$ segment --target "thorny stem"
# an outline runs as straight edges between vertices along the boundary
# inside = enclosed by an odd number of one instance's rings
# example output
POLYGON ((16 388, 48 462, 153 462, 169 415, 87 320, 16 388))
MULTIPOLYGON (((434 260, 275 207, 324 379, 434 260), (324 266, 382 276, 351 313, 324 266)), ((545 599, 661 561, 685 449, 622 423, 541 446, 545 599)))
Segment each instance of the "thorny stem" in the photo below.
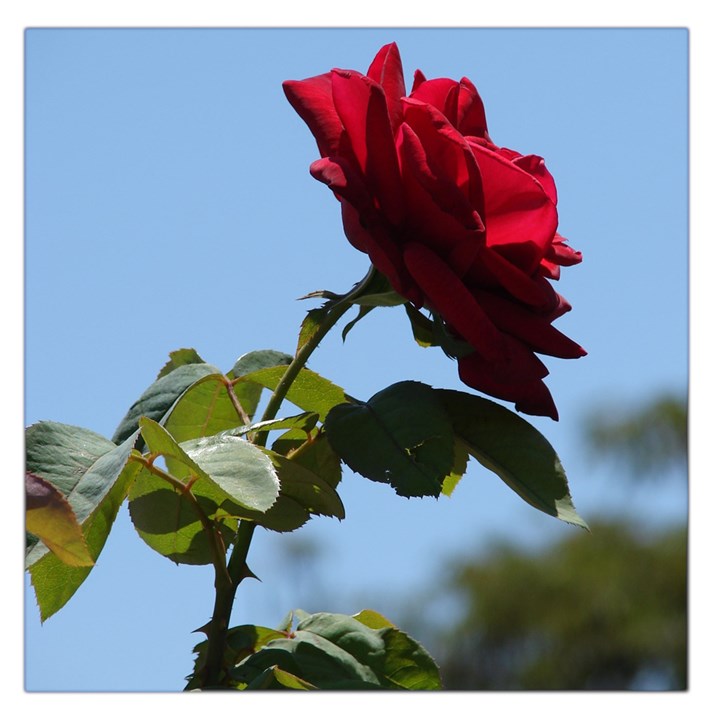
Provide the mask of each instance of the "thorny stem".
MULTIPOLYGON (((208 650, 201 687, 219 687, 222 682, 225 643, 232 609, 237 588, 243 579, 252 575, 247 565, 247 558, 256 523, 241 519, 227 566, 221 574, 216 566, 216 595, 212 618, 206 629, 208 637, 208 650)), ((355 299, 363 293, 376 275, 375 267, 371 267, 366 276, 347 294, 333 298, 332 304, 314 332, 298 350, 275 389, 269 400, 261 420, 267 421, 275 418, 290 388, 312 353, 339 319, 352 305, 355 299)), ((256 446, 264 448, 269 431, 259 430, 252 441, 256 446)), ((247 424, 247 414, 237 406, 239 417, 247 424)), ((234 394, 230 389, 231 400, 234 394)))

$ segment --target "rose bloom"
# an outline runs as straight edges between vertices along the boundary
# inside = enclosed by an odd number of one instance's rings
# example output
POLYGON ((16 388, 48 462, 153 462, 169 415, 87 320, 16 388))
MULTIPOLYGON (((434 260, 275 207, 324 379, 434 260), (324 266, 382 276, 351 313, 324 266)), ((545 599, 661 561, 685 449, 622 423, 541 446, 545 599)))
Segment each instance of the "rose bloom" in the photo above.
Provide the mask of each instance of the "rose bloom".
POLYGON ((535 353, 575 359, 587 352, 551 325, 554 320, 571 309, 567 301, 556 293, 549 279, 558 280, 560 267, 579 263, 582 258, 557 232, 556 187, 543 159, 496 146, 489 138, 483 102, 470 80, 427 79, 417 70, 411 93, 407 97, 398 47, 394 43, 382 47, 365 75, 355 71, 338 69, 300 81, 286 81, 283 86, 287 98, 314 135, 322 158, 310 165, 311 175, 329 186, 340 201, 345 232, 352 245, 368 255, 374 266, 387 277, 393 288, 417 308, 425 308, 442 319, 449 334, 467 343, 469 351, 458 356, 459 375, 464 384, 495 397, 514 402, 517 411, 558 418, 553 398, 542 380, 549 372, 535 353))

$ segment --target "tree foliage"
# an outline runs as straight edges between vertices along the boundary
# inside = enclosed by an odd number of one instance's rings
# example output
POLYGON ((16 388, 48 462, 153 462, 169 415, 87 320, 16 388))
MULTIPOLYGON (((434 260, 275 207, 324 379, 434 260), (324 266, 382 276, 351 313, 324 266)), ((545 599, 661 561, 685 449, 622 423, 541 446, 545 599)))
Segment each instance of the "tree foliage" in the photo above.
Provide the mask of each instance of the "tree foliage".
POLYGON ((585 428, 588 445, 595 455, 619 460, 629 467, 636 478, 651 478, 668 467, 682 465, 687 462, 688 446, 688 413, 687 398, 675 394, 665 393, 636 408, 628 410, 608 407, 595 411, 586 418, 585 428))
POLYGON ((461 599, 464 609, 458 621, 438 642, 437 653, 446 689, 500 690, 623 690, 641 688, 681 690, 687 686, 687 584, 686 569, 687 535, 683 527, 645 536, 619 521, 609 522, 593 519, 591 535, 575 535, 535 552, 505 546, 498 549, 482 561, 457 563, 449 581, 449 593, 461 599))

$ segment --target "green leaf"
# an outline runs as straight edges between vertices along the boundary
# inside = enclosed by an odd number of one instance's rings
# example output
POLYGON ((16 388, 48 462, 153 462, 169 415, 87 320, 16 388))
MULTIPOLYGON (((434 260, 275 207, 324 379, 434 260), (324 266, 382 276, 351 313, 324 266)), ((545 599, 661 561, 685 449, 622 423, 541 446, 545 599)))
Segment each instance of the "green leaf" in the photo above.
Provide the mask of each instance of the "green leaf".
MULTIPOLYGON (((286 637, 288 633, 261 626, 243 625, 228 629, 226 637, 226 645, 223 662, 224 668, 230 668, 257 651, 271 640, 286 637)), ((202 682, 202 673, 206 665, 207 657, 208 641, 204 640, 193 647, 193 652, 197 654, 192 675, 185 678, 188 682, 185 691, 199 688, 202 682)), ((232 683, 233 687, 237 683, 232 683)))
POLYGON ((194 477, 193 494, 206 496, 219 501, 220 506, 227 499, 243 508, 262 512, 271 507, 278 495, 279 482, 272 463, 263 451, 241 438, 222 433, 214 436, 194 439, 178 444, 166 429, 148 418, 141 418, 140 427, 145 441, 152 452, 163 456, 171 474, 181 480, 188 476, 194 477))
POLYGON ((268 529, 280 532, 292 531, 304 525, 312 515, 321 515, 344 519, 345 511, 339 496, 334 488, 313 472, 299 463, 288 459, 270 450, 265 450, 276 469, 280 482, 280 494, 276 503, 267 512, 250 514, 248 518, 268 529))
POLYGON ((297 630, 292 637, 273 640, 258 652, 238 664, 230 673, 232 678, 248 685, 248 689, 262 689, 263 685, 262 673, 268 669, 276 666, 322 689, 354 688, 372 686, 379 689, 381 683, 371 669, 360 662, 349 653, 316 633, 297 630))
POLYGON ((298 431, 290 431, 279 438, 273 445, 273 451, 290 458, 296 463, 300 464, 307 468, 323 479, 331 487, 336 488, 340 482, 342 473, 340 458, 331 447, 326 434, 320 433, 309 439, 306 437, 299 441, 298 437, 294 439, 290 436, 298 431))
MULTIPOLYGON (((96 561, 105 543, 120 506, 126 497, 128 489, 138 468, 128 461, 137 438, 134 433, 119 446, 112 445, 112 449, 96 459, 77 481, 69 493, 63 492, 81 525, 85 541, 91 558, 96 561)), ((43 621, 63 607, 89 575, 92 567, 75 567, 65 564, 54 554, 48 552, 43 544, 38 543, 25 560, 29 566, 32 581, 43 621)), ((75 438, 82 437, 85 433, 71 433, 75 438)), ((76 448, 76 458, 81 448, 76 448)))
MULTIPOLYGON (((85 475, 98 460, 117 446, 105 437, 84 428, 54 422, 44 421, 26 428, 26 471, 43 478, 52 485, 69 500, 72 494, 71 507, 79 523, 83 522, 94 508, 92 500, 86 500, 83 492, 74 492, 85 475)), ((26 550, 26 567, 30 567, 48 552, 48 548, 36 538, 28 543, 26 550)))
POLYGON ((391 283, 381 272, 375 270, 370 280, 366 285, 363 292, 353 299, 353 303, 370 308, 375 307, 392 307, 405 304, 408 300, 393 290, 391 283))
POLYGON ((277 686, 268 682, 268 671, 276 668, 320 689, 440 689, 439 672, 433 660, 421 646, 378 614, 371 611, 364 611, 356 617, 329 613, 303 614, 295 632, 286 637, 271 640, 256 653, 242 660, 229 674, 235 681, 246 684, 248 689, 272 688, 277 686))
POLYGON ((178 442, 205 436, 211 436, 225 430, 237 427, 244 419, 237 409, 238 404, 249 420, 254 413, 262 390, 261 386, 251 383, 234 383, 222 374, 212 374, 201 378, 188 387, 177 400, 162 423, 178 442))
POLYGON ((376 611, 368 609, 365 609, 352 616, 355 619, 370 628, 375 630, 391 627, 395 627, 393 623, 376 611))
POLYGON ((176 401, 191 385, 204 376, 221 373, 216 367, 208 364, 193 363, 179 366, 166 374, 162 374, 152 385, 145 390, 141 396, 130 408, 113 435, 113 442, 118 443, 122 442, 138 428, 139 419, 144 416, 159 422, 176 401))
POLYGON ((280 686, 288 689, 301 690, 311 690, 318 689, 317 687, 298 677, 279 668, 275 667, 272 671, 274 678, 280 686))
POLYGON ((425 348, 438 345, 433 330, 433 322, 418 310, 411 303, 406 303, 404 307, 410 321, 414 337, 416 341, 420 346, 425 348))
POLYGON ((367 610, 359 616, 353 617, 331 613, 318 613, 298 624, 298 631, 313 632, 327 639, 370 668, 374 673, 383 687, 398 689, 441 689, 438 667, 425 649, 418 643, 377 613, 367 610), (384 627, 372 628, 368 623, 377 625, 385 621, 384 627))
POLYGON ((429 386, 412 380, 395 384, 376 394, 366 403, 354 402, 336 406, 328 414, 325 425, 325 431, 333 449, 352 470, 374 481, 389 483, 398 494, 406 497, 425 496, 439 497, 445 477, 452 471, 455 458, 453 429, 441 403, 429 386))
MULTIPOLYGON (((177 564, 199 565, 212 564, 215 550, 205 531, 198 513, 198 507, 207 518, 220 515, 218 504, 209 498, 200 496, 194 504, 188 495, 138 464, 139 471, 129 492, 129 510, 131 519, 138 534, 149 547, 177 564)), ((237 525, 233 518, 223 518, 216 521, 214 527, 219 531, 224 544, 231 542, 237 525)))
POLYGON ((208 564, 213 561, 215 549, 204 527, 200 513, 214 522, 226 547, 232 540, 237 527, 237 518, 249 518, 273 505, 278 495, 279 481, 271 462, 262 451, 241 438, 222 434, 179 443, 159 424, 143 417, 140 422, 144 439, 152 452, 162 456, 171 475, 179 482, 187 485, 187 491, 143 466, 129 492, 131 518, 139 535, 152 549, 176 563, 191 564, 208 564))
POLYGON ((565 472, 559 459, 551 445, 540 432, 519 416, 494 402, 464 392, 445 390, 435 391, 450 416, 455 433, 468 452, 487 468, 496 474, 523 499, 532 506, 552 516, 587 529, 587 525, 577 513, 573 505, 565 472))
MULTIPOLYGON (((288 391, 286 398, 292 403, 303 410, 317 413, 322 422, 328 413, 335 405, 345 402, 348 398, 340 387, 307 368, 303 368, 300 372, 288 391)), ((262 385, 270 390, 274 390, 285 373, 287 366, 279 366, 256 371, 247 374, 242 378, 262 385)))
POLYGON ((204 364, 205 362, 193 348, 183 348, 169 353, 170 360, 166 364, 160 371, 156 379, 158 379, 168 374, 173 370, 181 366, 191 364, 204 364))
POLYGON ((241 356, 236 362, 230 374, 235 378, 239 378, 256 371, 272 367, 289 365, 292 361, 294 357, 282 352, 268 349, 264 350, 252 351, 241 356))
POLYGON ((313 338, 320 328, 323 321, 335 304, 332 302, 327 302, 319 308, 313 309, 307 312, 306 316, 302 322, 298 338, 296 353, 313 338))
POLYGON ((354 326, 373 309, 374 306, 370 305, 362 305, 359 309, 358 316, 345 326, 342 332, 342 338, 343 342, 345 341, 347 336, 354 326))
POLYGON ((455 459, 451 473, 443 480, 442 493, 450 498, 460 480, 467 470, 467 466, 469 459, 469 455, 464 443, 456 438, 455 445, 455 459))
POLYGON ((38 476, 31 473, 26 473, 26 531, 36 536, 64 563, 75 566, 90 566, 94 564, 89 552, 79 523, 67 499, 52 485, 38 476))
POLYGON ((265 450, 266 454, 270 457, 277 471, 281 485, 281 493, 298 501, 309 513, 334 517, 341 519, 345 517, 344 509, 340 498, 335 489, 318 475, 294 459, 290 460, 269 450, 265 450))
POLYGON ((43 421, 30 426, 26 430, 25 438, 26 444, 26 470, 40 476, 57 488, 67 497, 88 469, 102 456, 117 446, 108 439, 88 429, 55 422, 43 421))

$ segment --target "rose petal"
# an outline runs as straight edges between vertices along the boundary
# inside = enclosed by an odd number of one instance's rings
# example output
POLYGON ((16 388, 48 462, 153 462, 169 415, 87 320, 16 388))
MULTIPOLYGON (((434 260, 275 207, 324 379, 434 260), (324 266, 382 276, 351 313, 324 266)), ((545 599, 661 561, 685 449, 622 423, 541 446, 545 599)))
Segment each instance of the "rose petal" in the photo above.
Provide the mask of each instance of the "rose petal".
POLYGON ((587 354, 583 348, 550 324, 552 318, 534 313, 522 305, 503 298, 495 294, 477 290, 474 296, 495 325, 504 332, 513 336, 523 343, 532 351, 567 359, 582 357, 587 354))
POLYGON ((400 224, 404 215, 405 203, 397 155, 384 92, 379 84, 367 77, 353 71, 333 70, 332 75, 332 93, 336 109, 348 136, 352 150, 361 170, 366 174, 369 188, 373 189, 382 209, 392 224, 400 224))
POLYGON ((325 156, 337 154, 340 148, 341 138, 344 132, 342 124, 335 109, 332 97, 331 73, 327 73, 299 81, 288 80, 283 83, 283 89, 288 100, 292 106, 308 126, 315 138, 321 155, 325 156))
POLYGON ((445 321, 464 339, 486 358, 492 362, 503 362, 505 358, 503 351, 503 338, 467 288, 447 264, 427 246, 412 242, 405 246, 403 256, 408 271, 426 297, 431 309, 440 314, 445 321))
POLYGON ((550 246, 555 235, 558 221, 555 203, 542 185, 534 176, 500 154, 478 144, 470 141, 482 177, 485 199, 485 219, 488 246, 494 248, 521 270, 529 274, 534 272, 550 246))
POLYGON ((406 95, 402 64, 397 45, 393 42, 385 46, 379 51, 368 69, 367 76, 382 86, 385 93, 392 129, 396 132, 402 120, 402 111, 401 98, 406 95))
POLYGON ((467 385, 495 397, 515 403, 515 407, 518 411, 533 415, 546 416, 558 421, 558 412, 549 390, 539 377, 532 377, 516 382, 499 382, 493 368, 478 354, 472 354, 458 359, 458 370, 460 378, 467 385))

